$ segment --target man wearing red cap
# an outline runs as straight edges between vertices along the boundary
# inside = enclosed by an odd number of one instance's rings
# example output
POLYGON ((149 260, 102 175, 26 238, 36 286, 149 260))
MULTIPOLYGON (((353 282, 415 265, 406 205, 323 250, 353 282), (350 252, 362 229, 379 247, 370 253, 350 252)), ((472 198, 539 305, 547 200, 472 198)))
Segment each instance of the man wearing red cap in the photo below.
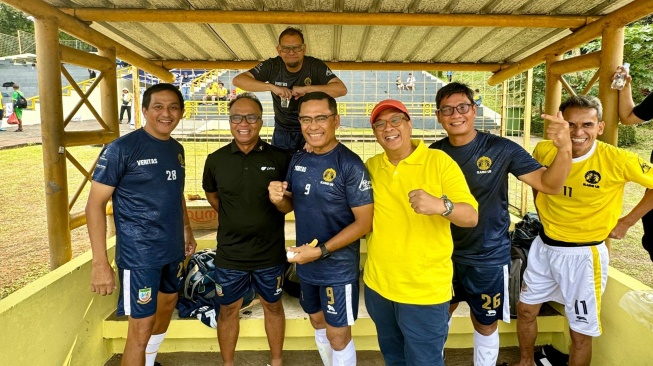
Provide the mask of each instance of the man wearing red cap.
POLYGON ((366 307, 376 326, 379 343, 386 365, 444 365, 442 354, 448 328, 447 321, 453 271, 451 259, 453 245, 450 228, 451 223, 461 227, 474 227, 478 221, 477 204, 466 183, 463 173, 455 162, 444 152, 428 149, 421 140, 411 140, 412 126, 408 110, 400 101, 384 100, 375 106, 370 119, 376 139, 385 151, 369 159, 366 164, 370 174, 375 201, 372 233, 368 237, 368 254, 364 274, 366 307))

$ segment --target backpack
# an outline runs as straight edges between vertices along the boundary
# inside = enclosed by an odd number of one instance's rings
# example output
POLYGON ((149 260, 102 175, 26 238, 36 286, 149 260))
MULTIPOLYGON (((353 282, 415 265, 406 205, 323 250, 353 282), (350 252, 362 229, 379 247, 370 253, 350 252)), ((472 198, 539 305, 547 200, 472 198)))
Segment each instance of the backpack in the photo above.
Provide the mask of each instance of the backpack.
POLYGON ((214 297, 216 293, 216 285, 212 276, 215 270, 214 260, 216 254, 214 249, 204 249, 193 254, 188 262, 186 275, 184 281, 182 296, 189 300, 196 301, 200 298, 206 299, 210 299, 214 297))
POLYGON ((15 104, 15 108, 19 108, 24 109, 22 108, 27 108, 27 102, 25 98, 22 94, 18 94, 17 100, 16 100, 15 104))
POLYGON ((528 252, 532 242, 538 234, 542 227, 539 217, 536 213, 527 213, 521 221, 515 225, 515 230, 509 233, 511 241, 511 259, 509 275, 509 287, 508 291, 509 295, 510 315, 513 319, 517 318, 517 304, 523 283, 523 275, 527 265, 528 252))

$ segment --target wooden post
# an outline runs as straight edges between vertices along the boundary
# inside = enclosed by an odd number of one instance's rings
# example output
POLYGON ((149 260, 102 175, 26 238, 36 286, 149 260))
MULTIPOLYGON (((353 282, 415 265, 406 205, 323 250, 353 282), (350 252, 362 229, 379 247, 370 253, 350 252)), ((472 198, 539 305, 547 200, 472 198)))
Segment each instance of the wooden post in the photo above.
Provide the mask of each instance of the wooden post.
POLYGON ((617 67, 623 63, 624 28, 607 27, 603 30, 602 41, 601 65, 599 72, 599 97, 603 106, 603 119, 605 122, 605 127, 603 135, 598 137, 600 140, 614 145, 618 145, 618 91, 611 89, 612 77, 617 67))
POLYGON ((62 101, 61 66, 59 49, 58 20, 53 17, 35 19, 35 29, 36 49, 38 68, 38 80, 41 95, 47 95, 47 98, 41 98, 40 103, 44 172, 48 234, 50 253, 50 269, 54 269, 69 261, 72 257, 71 238, 69 227, 70 218, 68 204, 67 162, 66 158, 63 109, 62 101))
MULTIPOLYGON (((116 66, 103 70, 104 76, 100 82, 101 100, 101 115, 107 125, 112 131, 116 133, 116 137, 119 137, 119 125, 118 116, 119 112, 118 107, 117 81, 116 66)), ((107 48, 105 49, 99 49, 99 55, 110 60, 116 60, 116 51, 112 48, 107 48)))
MULTIPOLYGON (((556 115, 561 103, 562 91, 562 84, 557 75, 552 73, 551 68, 552 64, 563 59, 563 54, 558 55, 552 54, 546 57, 546 68, 545 91, 545 113, 551 115, 556 115)), ((544 132, 549 124, 545 119, 544 124, 544 132)))
POLYGON ((132 103, 134 111, 134 115, 132 116, 134 120, 135 125, 135 129, 141 128, 141 107, 140 92, 140 88, 139 69, 135 66, 132 65, 133 92, 133 98, 132 103))

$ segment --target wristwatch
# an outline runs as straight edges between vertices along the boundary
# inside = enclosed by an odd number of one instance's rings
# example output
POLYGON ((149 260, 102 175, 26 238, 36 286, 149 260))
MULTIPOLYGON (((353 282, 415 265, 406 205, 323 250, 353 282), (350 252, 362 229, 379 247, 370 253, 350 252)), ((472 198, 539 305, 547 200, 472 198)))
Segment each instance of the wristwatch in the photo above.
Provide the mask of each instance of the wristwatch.
POLYGON ((331 254, 327 249, 324 243, 320 244, 318 246, 321 250, 321 254, 320 259, 324 259, 328 258, 331 254))
POLYGON ((448 199, 446 195, 442 195, 441 198, 443 201, 445 206, 445 210, 441 215, 445 217, 449 216, 452 212, 454 208, 454 205, 452 201, 448 199))

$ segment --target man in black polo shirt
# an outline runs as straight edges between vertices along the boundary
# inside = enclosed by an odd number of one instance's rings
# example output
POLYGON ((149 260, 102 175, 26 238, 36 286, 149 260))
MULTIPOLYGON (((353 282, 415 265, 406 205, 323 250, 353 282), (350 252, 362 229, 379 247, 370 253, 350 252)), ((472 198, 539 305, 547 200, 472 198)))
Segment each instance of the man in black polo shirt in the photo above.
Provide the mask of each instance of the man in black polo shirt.
POLYGON ((234 365, 234 356, 239 330, 239 312, 243 296, 252 289, 258 294, 264 310, 265 326, 271 351, 271 365, 282 365, 282 352, 285 330, 285 315, 281 300, 284 270, 286 261, 284 227, 284 216, 269 199, 268 186, 271 181, 284 181, 291 157, 288 153, 261 140, 259 135, 262 125, 262 104, 253 94, 243 93, 229 103, 231 133, 234 138, 232 142, 209 155, 206 161, 203 178, 203 185, 208 201, 218 213, 217 249, 215 262, 216 304, 220 310, 218 320, 218 339, 224 366, 234 365))

